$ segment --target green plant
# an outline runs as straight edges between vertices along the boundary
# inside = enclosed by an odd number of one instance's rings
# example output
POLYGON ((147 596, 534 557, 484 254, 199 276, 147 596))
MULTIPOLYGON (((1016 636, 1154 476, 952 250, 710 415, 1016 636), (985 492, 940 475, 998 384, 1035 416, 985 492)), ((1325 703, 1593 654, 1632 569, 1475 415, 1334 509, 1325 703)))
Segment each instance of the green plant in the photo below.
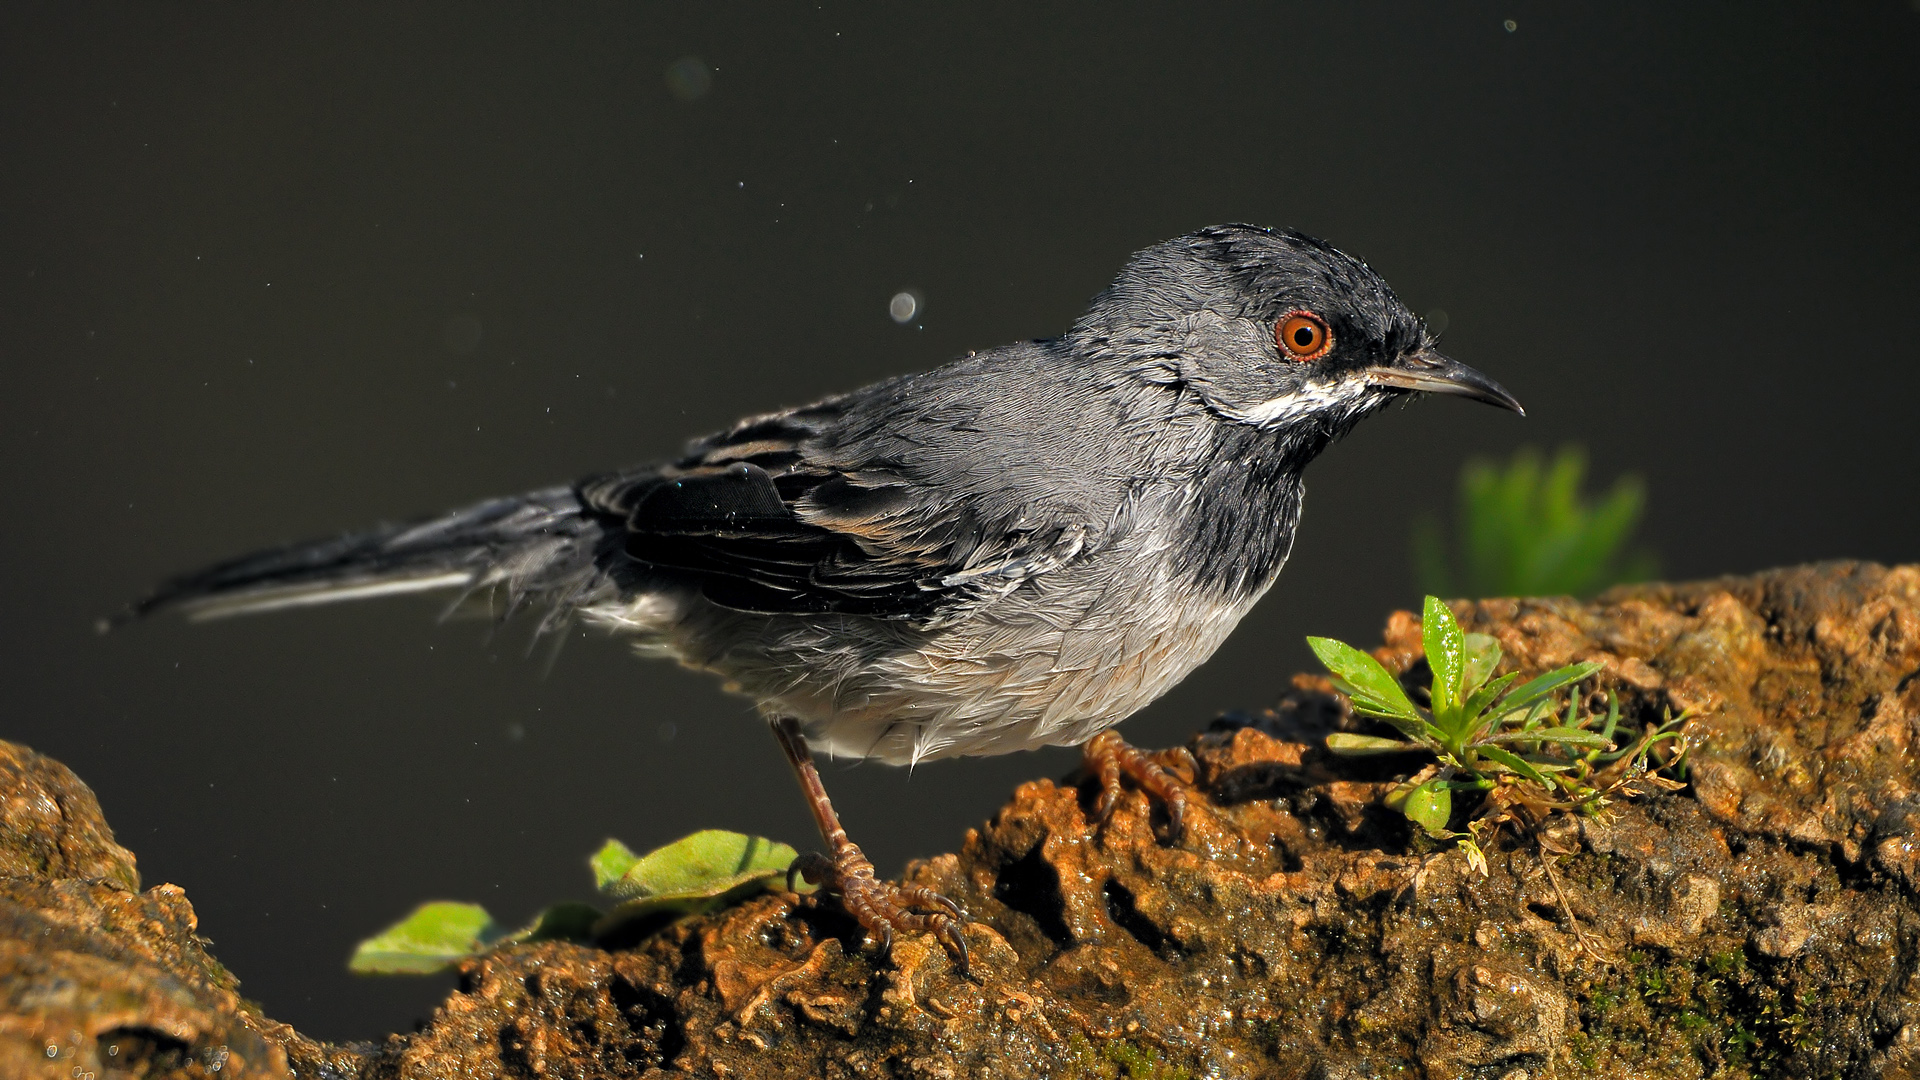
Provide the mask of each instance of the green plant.
POLYGON ((690 835, 641 856, 612 838, 588 860, 599 893, 615 902, 608 912, 586 903, 568 902, 548 907, 527 926, 509 931, 478 904, 438 901, 424 903, 404 919, 355 947, 348 969, 361 974, 429 974, 504 945, 547 940, 604 940, 642 927, 663 925, 675 918, 724 906, 782 882, 797 853, 790 846, 761 838, 719 830, 707 830, 690 835))
POLYGON ((1424 592, 1454 596, 1588 595, 1619 582, 1646 580, 1657 572, 1656 558, 1647 550, 1628 552, 1624 549, 1645 508, 1645 485, 1637 476, 1622 476, 1604 496, 1589 500, 1580 490, 1588 462, 1582 449, 1567 445, 1548 463, 1532 448, 1517 451, 1504 468, 1486 459, 1471 459, 1460 473, 1454 541, 1458 562, 1451 560, 1440 522, 1433 515, 1416 520, 1412 542, 1416 572, 1424 592))
POLYGON ((1519 683, 1519 671, 1494 677, 1502 656, 1498 642, 1488 635, 1463 633, 1449 608, 1434 596, 1425 597, 1422 619, 1423 647, 1431 672, 1427 707, 1416 705, 1396 678, 1375 658, 1338 640, 1310 636, 1307 641, 1359 714, 1382 720, 1400 733, 1399 738, 1344 732, 1329 734, 1325 745, 1336 754, 1352 756, 1418 752, 1430 754, 1437 760, 1393 789, 1386 802, 1432 836, 1457 840, 1477 869, 1486 870, 1479 842, 1483 829, 1518 819, 1537 822, 1555 811, 1598 812, 1613 796, 1681 785, 1657 773, 1681 768, 1687 747, 1680 730, 1687 716, 1669 717, 1620 746, 1620 702, 1610 692, 1605 713, 1582 708, 1583 694, 1568 692, 1603 668, 1597 661, 1566 665, 1519 683), (1472 793, 1482 800, 1464 833, 1450 830, 1454 793, 1472 793))

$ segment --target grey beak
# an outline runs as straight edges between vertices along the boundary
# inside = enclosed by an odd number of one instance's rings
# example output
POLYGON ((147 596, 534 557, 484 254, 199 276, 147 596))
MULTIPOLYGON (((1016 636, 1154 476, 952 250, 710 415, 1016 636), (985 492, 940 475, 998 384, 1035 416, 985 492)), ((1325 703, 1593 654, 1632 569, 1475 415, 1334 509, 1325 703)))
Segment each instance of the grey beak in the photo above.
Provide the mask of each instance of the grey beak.
POLYGON ((1524 416, 1524 408, 1504 387, 1475 369, 1451 359, 1430 348, 1406 355, 1397 365, 1366 368, 1367 380, 1374 385, 1399 389, 1461 396, 1507 409, 1524 416))

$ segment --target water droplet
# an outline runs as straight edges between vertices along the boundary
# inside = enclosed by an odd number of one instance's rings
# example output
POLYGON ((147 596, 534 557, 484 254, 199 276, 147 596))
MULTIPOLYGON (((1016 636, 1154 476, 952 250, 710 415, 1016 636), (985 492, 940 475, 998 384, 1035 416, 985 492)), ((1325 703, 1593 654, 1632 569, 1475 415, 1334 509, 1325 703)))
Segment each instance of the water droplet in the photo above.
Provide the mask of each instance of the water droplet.
POLYGON ((896 323, 905 324, 912 320, 923 310, 924 301, 916 290, 903 289, 891 297, 888 306, 888 314, 896 323))
POLYGON ((667 67, 664 75, 667 86, 675 98, 688 102, 697 100, 711 91, 713 83, 712 69, 697 56, 685 56, 675 61, 667 67))

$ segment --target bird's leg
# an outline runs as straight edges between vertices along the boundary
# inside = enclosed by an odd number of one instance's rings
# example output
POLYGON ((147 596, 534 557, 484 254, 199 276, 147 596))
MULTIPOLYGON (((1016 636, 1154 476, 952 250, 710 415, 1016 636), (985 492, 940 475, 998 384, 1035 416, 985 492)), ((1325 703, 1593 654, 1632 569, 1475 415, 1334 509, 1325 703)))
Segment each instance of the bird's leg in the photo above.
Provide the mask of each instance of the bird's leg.
POLYGON ((797 721, 779 717, 771 726, 795 773, 828 849, 828 854, 811 853, 798 857, 788 871, 789 888, 796 874, 840 897, 841 905, 877 941, 883 951, 891 948, 893 931, 930 932, 939 940, 963 975, 967 969, 967 949, 960 931, 966 917, 959 906, 931 888, 899 885, 876 878, 872 864, 846 834, 831 803, 797 721))
POLYGON ((1159 799, 1166 808, 1170 833, 1175 839, 1184 834, 1186 816, 1190 800, 1189 786, 1171 772, 1125 741, 1116 731, 1109 729, 1098 734, 1083 746, 1084 769, 1099 782, 1100 794, 1095 806, 1095 820, 1104 822, 1111 814, 1122 792, 1122 776, 1129 778, 1151 797, 1159 799))

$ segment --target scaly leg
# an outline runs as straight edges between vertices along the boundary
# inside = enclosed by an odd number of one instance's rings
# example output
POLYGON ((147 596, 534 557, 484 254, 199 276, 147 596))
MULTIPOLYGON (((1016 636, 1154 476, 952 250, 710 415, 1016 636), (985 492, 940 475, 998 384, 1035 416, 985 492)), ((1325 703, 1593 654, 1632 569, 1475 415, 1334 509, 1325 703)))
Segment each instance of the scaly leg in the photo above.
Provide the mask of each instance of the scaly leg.
POLYGON ((1099 781, 1101 792, 1095 807, 1095 820, 1104 822, 1111 814, 1122 792, 1122 776, 1129 778, 1151 797, 1159 799, 1167 809, 1170 835, 1176 839, 1184 834, 1186 816, 1190 800, 1189 786, 1168 770, 1153 761, 1144 753, 1126 742, 1117 732, 1110 729, 1097 735, 1083 746, 1084 769, 1099 781))
POLYGON ((834 811, 797 721, 786 718, 774 719, 772 729, 793 768, 829 852, 804 854, 795 860, 788 872, 789 888, 795 874, 840 897, 843 908, 876 939, 883 951, 890 949, 894 931, 932 933, 950 955, 958 972, 966 974, 968 955, 960 929, 966 918, 957 903, 926 887, 904 887, 876 878, 873 866, 858 846, 849 840, 834 811))

